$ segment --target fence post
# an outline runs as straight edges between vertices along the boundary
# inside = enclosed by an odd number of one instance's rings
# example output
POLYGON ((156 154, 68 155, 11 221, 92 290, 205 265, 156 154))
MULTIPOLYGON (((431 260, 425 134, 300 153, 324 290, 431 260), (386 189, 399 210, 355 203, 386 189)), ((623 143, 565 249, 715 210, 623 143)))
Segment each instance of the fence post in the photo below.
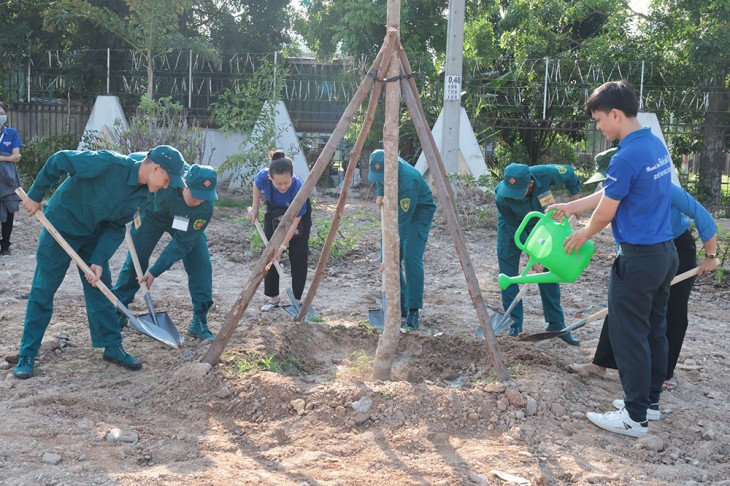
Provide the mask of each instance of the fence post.
POLYGON ((639 110, 641 110, 643 106, 643 90, 644 78, 645 66, 645 62, 646 61, 642 60, 641 69, 640 94, 639 92, 639 110))
POLYGON ((30 89, 31 85, 31 81, 30 77, 31 75, 31 67, 30 60, 28 61, 27 72, 27 82, 26 80, 27 88, 27 102, 30 103, 31 101, 31 93, 30 89))
POLYGON ((193 53, 191 48, 189 51, 189 76, 188 91, 189 89, 188 98, 188 109, 192 108, 192 93, 193 89, 192 82, 192 69, 193 53))
POLYGON ((549 66, 549 58, 545 56, 545 71, 544 90, 543 113, 543 119, 546 119, 547 103, 548 84, 549 66))
POLYGON ((106 68, 107 66, 106 81, 106 94, 110 94, 110 48, 107 48, 107 61, 106 68))

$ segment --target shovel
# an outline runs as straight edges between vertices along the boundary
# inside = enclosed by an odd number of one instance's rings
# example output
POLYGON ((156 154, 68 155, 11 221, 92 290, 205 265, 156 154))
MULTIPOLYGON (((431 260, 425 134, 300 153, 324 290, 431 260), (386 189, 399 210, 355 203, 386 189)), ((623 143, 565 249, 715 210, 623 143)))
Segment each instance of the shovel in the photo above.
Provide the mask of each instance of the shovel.
MULTIPOLYGON (((511 313, 522 299, 524 296, 528 288, 528 284, 524 284, 515 298, 508 307, 504 314, 496 312, 491 316, 491 321, 495 336, 500 335, 507 328, 515 322, 510 316, 511 313)), ((475 334, 477 338, 484 339, 484 332, 481 325, 477 325, 475 334)))
MULTIPOLYGON (((292 304, 281 306, 291 317, 295 318, 298 314, 300 310, 300 306, 293 292, 293 290, 290 285, 287 289, 287 293, 292 304)), ((259 234, 265 246, 268 245, 268 241, 262 228, 260 222, 256 219, 254 223, 259 234)), ((273 263, 281 279, 286 279, 286 276, 281 266, 278 261, 274 261, 273 263)), ((311 306, 306 315, 306 319, 318 319, 319 316, 312 306, 311 306)))
MULTIPOLYGON (((386 294, 384 277, 381 280, 381 306, 380 310, 368 310, 368 318, 370 325, 378 330, 383 330, 385 323, 386 301, 386 294)), ((381 244, 385 240, 383 218, 383 207, 381 207, 381 244)))
MULTIPOLYGON (((168 345, 174 348, 178 348, 179 344, 175 339, 160 328, 154 328, 137 319, 129 310, 100 279, 95 285, 129 320, 131 326, 136 330, 168 345)), ((35 216, 58 243, 85 274, 95 276, 90 268, 74 250, 46 217, 42 211, 36 211, 35 216)), ((17 188, 15 192, 24 202, 28 197, 23 188, 17 188)))
MULTIPOLYGON (((527 335, 527 334, 518 336, 518 340, 532 342, 544 340, 564 335, 589 323, 603 318, 608 315, 608 309, 607 307, 591 315, 581 319, 559 331, 552 331, 527 335)), ((696 267, 674 277, 671 283, 673 285, 690 278, 696 275, 700 267, 696 267)))
MULTIPOLYGON (((146 324, 149 329, 159 328, 166 333, 180 345, 183 344, 184 339, 179 333, 174 323, 166 312, 155 312, 152 302, 149 287, 145 284, 146 290, 144 298, 149 313, 138 316, 138 320, 146 324)), ((131 233, 131 224, 127 226, 125 238, 138 279, 142 278, 144 274, 142 270, 131 233)))

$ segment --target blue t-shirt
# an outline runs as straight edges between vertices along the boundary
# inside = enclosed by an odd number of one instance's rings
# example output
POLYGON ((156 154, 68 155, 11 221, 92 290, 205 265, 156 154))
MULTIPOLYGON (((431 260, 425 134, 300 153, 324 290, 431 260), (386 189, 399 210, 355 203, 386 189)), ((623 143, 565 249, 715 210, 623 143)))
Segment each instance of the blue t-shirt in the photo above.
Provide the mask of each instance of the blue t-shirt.
POLYGON ((690 227, 690 223, 689 218, 693 219, 701 240, 705 242, 714 236, 717 231, 717 227, 710 213, 698 202, 692 196, 679 186, 672 184, 671 190, 672 202, 671 221, 673 233, 675 239, 681 235, 690 227))
MULTIPOLYGON (((269 179, 269 169, 263 169, 255 176, 254 184, 259 190, 263 192, 269 204, 275 207, 288 208, 300 190, 303 185, 302 180, 296 175, 294 175, 290 186, 283 194, 277 190, 269 179)), ((303 216, 307 211, 307 203, 305 203, 297 214, 297 218, 303 216)))
POLYGON ((627 135, 618 145, 618 150, 611 160, 607 171, 605 185, 605 195, 615 201, 620 201, 612 225, 613 234, 617 243, 625 243, 641 245, 651 245, 672 240, 673 236, 670 218, 671 204, 671 172, 672 162, 666 148, 659 138, 652 134, 649 128, 642 128, 627 135))
POLYGON ((12 154, 13 149, 22 147, 23 145, 20 137, 18 133, 15 129, 8 127, 4 127, 0 126, 0 155, 6 156, 12 154))

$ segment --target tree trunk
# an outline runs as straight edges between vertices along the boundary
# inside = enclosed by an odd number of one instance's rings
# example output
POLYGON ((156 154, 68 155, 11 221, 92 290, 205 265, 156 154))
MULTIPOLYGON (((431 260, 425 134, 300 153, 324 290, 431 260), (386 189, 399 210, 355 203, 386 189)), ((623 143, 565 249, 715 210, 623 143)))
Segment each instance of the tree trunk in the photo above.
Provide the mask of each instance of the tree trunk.
MULTIPOLYGON (((386 83, 385 122, 383 129, 384 166, 384 176, 385 194, 381 222, 384 226, 382 246, 383 259, 385 266, 383 275, 386 293, 385 326, 379 340, 375 356, 372 376, 374 380, 385 380, 389 379, 399 340, 401 319, 400 310, 400 275, 399 252, 400 244, 397 221, 398 215, 398 148, 401 98, 400 83, 396 81, 386 83)), ((400 26, 400 0, 388 0, 388 32, 395 31, 397 39, 400 26)), ((402 48, 397 41, 387 72, 387 78, 397 78, 400 74, 400 64, 396 50, 402 48)))
POLYGON ((722 88, 717 88, 709 90, 707 108, 702 133, 703 142, 700 154, 699 165, 699 190, 700 200, 708 206, 718 206, 722 204, 722 176, 725 163, 724 144, 725 129, 722 122, 728 114, 728 103, 730 96, 730 90, 722 88))

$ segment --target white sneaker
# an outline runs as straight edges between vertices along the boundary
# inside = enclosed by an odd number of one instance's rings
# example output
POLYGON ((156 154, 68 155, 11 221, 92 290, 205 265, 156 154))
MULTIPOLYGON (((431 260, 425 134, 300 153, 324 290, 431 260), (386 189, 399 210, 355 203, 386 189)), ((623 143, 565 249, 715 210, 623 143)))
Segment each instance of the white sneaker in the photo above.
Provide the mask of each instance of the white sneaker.
POLYGON ((616 433, 636 437, 642 437, 646 435, 648 431, 648 426, 646 422, 642 423, 636 422, 631 419, 625 408, 617 411, 604 413, 599 413, 591 412, 587 413, 587 417, 592 423, 605 430, 616 433))
MULTIPOLYGON (((660 420, 661 416, 661 411, 649 408, 646 415, 647 419, 651 421, 655 421, 660 420)), ((616 409, 620 410, 624 408, 624 400, 620 399, 615 399, 612 403, 616 409)))

